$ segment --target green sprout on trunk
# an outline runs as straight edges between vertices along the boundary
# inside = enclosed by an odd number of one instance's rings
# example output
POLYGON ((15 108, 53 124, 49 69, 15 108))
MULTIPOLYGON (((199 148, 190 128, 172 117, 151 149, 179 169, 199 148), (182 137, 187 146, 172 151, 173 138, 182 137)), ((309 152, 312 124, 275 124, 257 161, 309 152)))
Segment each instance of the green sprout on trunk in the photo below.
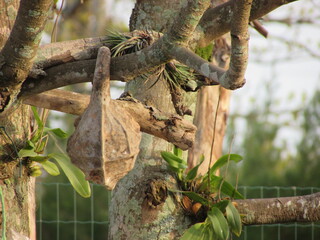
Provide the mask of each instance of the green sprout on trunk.
POLYGON ((189 239, 196 240, 205 239, 220 240, 224 240, 228 239, 231 231, 237 236, 241 236, 242 226, 240 214, 233 204, 231 199, 244 199, 240 192, 222 177, 216 175, 217 170, 232 161, 236 163, 241 162, 242 156, 235 154, 228 154, 219 158, 204 176, 198 176, 198 170, 204 160, 203 155, 200 159, 198 164, 187 172, 187 162, 182 157, 181 150, 175 147, 173 153, 169 152, 161 152, 161 156, 168 164, 168 168, 175 173, 181 189, 170 189, 171 192, 182 195, 182 199, 181 203, 183 208, 191 215, 197 218, 200 222, 189 227, 180 239, 185 240, 189 239))

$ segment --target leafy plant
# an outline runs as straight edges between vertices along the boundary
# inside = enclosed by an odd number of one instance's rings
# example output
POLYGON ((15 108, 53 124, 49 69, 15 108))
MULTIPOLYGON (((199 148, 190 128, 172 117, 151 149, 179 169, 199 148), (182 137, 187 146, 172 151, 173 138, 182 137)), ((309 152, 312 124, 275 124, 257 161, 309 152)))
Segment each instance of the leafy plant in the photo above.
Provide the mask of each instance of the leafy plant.
MULTIPOLYGON (((117 32, 109 32, 106 42, 110 49, 113 57, 121 56, 135 52, 139 51, 151 45, 156 39, 160 37, 160 33, 155 33, 151 31, 145 31, 137 30, 132 33, 125 34, 117 32)), ((155 75, 159 78, 157 79, 163 78, 167 81, 172 89, 179 89, 181 88, 191 90, 196 90, 197 75, 188 67, 176 61, 171 61, 166 64, 159 66, 156 70, 155 75)), ((148 80, 149 74, 145 74, 140 76, 148 80)))
POLYGON ((240 214, 233 204, 230 199, 234 198, 243 199, 243 196, 229 183, 222 177, 216 175, 217 170, 231 161, 237 163, 241 161, 242 157, 236 154, 228 154, 220 157, 204 176, 198 176, 198 170, 204 159, 203 155, 199 160, 199 163, 187 172, 187 163, 182 157, 182 151, 175 147, 173 153, 169 152, 161 152, 161 156, 168 164, 169 169, 176 174, 181 190, 169 190, 174 193, 183 195, 182 205, 187 212, 201 219, 205 219, 204 221, 193 225, 188 229, 186 231, 180 239, 185 240, 190 239, 195 240, 205 239, 206 240, 224 240, 228 239, 231 230, 236 236, 240 236, 242 228, 240 214), (205 211, 205 217, 201 216, 205 211))
POLYGON ((32 107, 32 109, 37 126, 36 130, 33 133, 31 139, 27 141, 25 147, 21 149, 18 153, 19 158, 25 158, 27 157, 30 162, 29 167, 30 175, 36 177, 42 175, 41 166, 49 175, 56 176, 60 174, 60 170, 56 164, 57 163, 65 174, 72 185, 77 192, 83 197, 90 197, 91 193, 89 182, 85 180, 85 176, 83 172, 78 168, 72 164, 70 158, 64 153, 52 153, 45 155, 43 155, 44 150, 48 141, 49 133, 53 134, 52 135, 61 139, 67 138, 68 135, 62 130, 59 128, 52 129, 45 127, 35 107, 32 107), (52 160, 56 162, 50 161, 52 160))

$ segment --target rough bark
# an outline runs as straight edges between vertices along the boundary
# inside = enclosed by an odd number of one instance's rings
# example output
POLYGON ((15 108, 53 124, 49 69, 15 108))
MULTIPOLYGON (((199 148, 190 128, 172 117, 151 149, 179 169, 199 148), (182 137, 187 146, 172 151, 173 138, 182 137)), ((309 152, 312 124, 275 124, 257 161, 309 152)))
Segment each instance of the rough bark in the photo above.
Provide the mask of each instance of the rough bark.
POLYGON ((21 165, 16 151, 23 147, 30 134, 30 110, 28 106, 20 105, 15 107, 15 108, 10 115, 0 118, 0 126, 2 126, 0 138, 0 173, 0 185, 4 199, 4 206, 1 206, 1 217, 4 213, 6 217, 6 232, 5 232, 7 239, 24 239, 24 237, 35 239, 35 185, 35 179, 30 177, 25 167, 25 161, 21 160, 21 165))
MULTIPOLYGON (((190 220, 184 215, 182 210, 171 195, 161 194, 166 191, 166 188, 174 186, 175 182, 171 175, 168 173, 166 165, 160 156, 160 151, 168 150, 171 148, 168 143, 158 138, 145 134, 144 133, 140 147, 140 153, 137 159, 135 167, 128 175, 119 182, 113 193, 110 209, 110 224, 109 239, 177 239, 188 225, 190 220)), ((137 2, 134 10, 134 14, 131 19, 131 25, 136 29, 143 29, 146 27, 153 30, 166 29, 170 24, 170 14, 174 14, 178 7, 178 1, 167 0, 163 1, 146 1, 142 0, 137 2), (155 14, 145 15, 143 12, 157 7, 162 11, 156 11, 155 14)), ((150 87, 157 78, 150 78, 146 84, 143 79, 137 78, 129 82, 127 88, 133 96, 145 104, 154 106, 162 111, 174 113, 174 108, 171 101, 170 91, 167 84, 163 79, 159 79, 151 89, 150 87)))
MULTIPOLYGON (((11 240, 30 239, 34 240, 36 238, 35 223, 35 179, 29 177, 25 167, 25 161, 20 161, 17 156, 17 151, 24 146, 25 142, 30 137, 30 110, 28 106, 17 103, 5 114, 1 114, 0 119, 0 177, 1 197, 4 201, 0 208, 1 221, 1 230, 5 223, 6 228, 0 232, 1 240, 6 238, 11 240)), ((5 43, 14 24, 15 18, 18 11, 19 1, 0 1, 0 50, 5 43)))
MULTIPOLYGON (((38 79, 29 78, 24 84, 21 95, 34 94, 74 83, 85 82, 91 81, 93 74, 95 61, 91 60, 85 60, 83 61, 71 62, 66 65, 54 66, 46 71, 46 77, 41 77, 38 79)), ((216 7, 211 7, 206 11, 189 42, 189 46, 194 49, 197 44, 202 47, 208 45, 215 39, 230 31, 231 27, 231 20, 234 10, 233 5, 235 1, 231 1, 216 7)), ((146 54, 144 51, 144 54, 127 56, 116 58, 112 68, 117 70, 111 70, 111 79, 115 79, 123 81, 127 78, 131 78, 140 73, 148 71, 154 67, 171 59, 158 53, 152 53, 146 54)), ((165 29, 171 25, 167 19, 174 18, 176 12, 172 9, 179 9, 178 3, 171 3, 172 8, 165 11, 166 19, 161 20, 165 23, 152 23, 148 22, 148 13, 158 17, 162 15, 154 3, 156 1, 150 1, 145 9, 143 13, 143 17, 137 17, 139 13, 137 7, 133 11, 130 26, 133 29, 140 24, 144 24, 144 29, 152 29, 159 32, 165 32, 165 29)), ((73 60, 75 55, 80 56, 84 56, 80 53, 87 41, 98 42, 95 52, 101 46, 103 39, 94 38, 90 40, 86 39, 83 43, 77 41, 77 47, 73 48, 70 44, 68 49, 64 43, 55 43, 52 48, 50 44, 46 48, 51 51, 46 51, 47 57, 58 58, 57 62, 69 59, 73 60), (63 52, 58 52, 63 49, 63 52)), ((286 1, 268 0, 254 0, 252 6, 250 20, 254 20, 285 4, 292 2, 291 0, 286 1)), ((202 69, 209 69, 200 73, 204 73, 217 72, 218 77, 222 75, 223 71, 220 73, 221 69, 209 65, 202 69)), ((198 72, 205 62, 199 62, 198 72)), ((180 60, 185 59, 182 56, 180 60)), ((210 84, 217 84, 213 82, 210 84)))
POLYGON ((320 221, 320 193, 315 193, 315 194, 293 197, 274 198, 266 199, 258 199, 236 200, 235 203, 236 208, 239 210, 240 214, 243 214, 243 220, 244 224, 248 225, 257 224, 272 224, 277 223, 300 222, 315 222, 320 221))
MULTIPOLYGON (((116 105, 124 111, 128 112, 131 116, 140 126, 141 131, 158 137, 170 142, 183 150, 187 150, 193 145, 196 128, 193 124, 176 114, 169 114, 162 112, 154 107, 144 105, 139 101, 129 96, 115 100, 111 100, 112 105, 116 105)), ((72 92, 56 89, 26 98, 23 103, 35 106, 77 115, 81 115, 89 105, 89 95, 86 95, 72 92)))
POLYGON ((19 5, 20 0, 16 0, 12 1, 0 1, 1 20, 0 23, 0 50, 1 50, 8 38, 10 34, 12 27, 13 27, 19 5))
MULTIPOLYGON (((198 45, 204 47, 211 43, 215 39, 230 31, 231 27, 232 15, 235 13, 234 4, 237 0, 232 0, 213 8, 208 9, 202 18, 194 33, 192 38, 189 43, 191 45, 198 45)), ((277 8, 285 4, 293 2, 298 0, 286 0, 282 1, 274 0, 253 0, 252 6, 250 14, 250 21, 260 18, 277 8)))
POLYGON ((40 1, 28 1, 22 0, 19 9, 17 17, 8 40, 1 51, 0 56, 1 62, 0 67, 1 65, 0 74, 1 72, 0 85, 2 88, 7 87, 11 89, 19 90, 22 83, 26 78, 32 66, 41 39, 41 35, 45 25, 48 15, 49 8, 53 1, 46 0, 40 1))

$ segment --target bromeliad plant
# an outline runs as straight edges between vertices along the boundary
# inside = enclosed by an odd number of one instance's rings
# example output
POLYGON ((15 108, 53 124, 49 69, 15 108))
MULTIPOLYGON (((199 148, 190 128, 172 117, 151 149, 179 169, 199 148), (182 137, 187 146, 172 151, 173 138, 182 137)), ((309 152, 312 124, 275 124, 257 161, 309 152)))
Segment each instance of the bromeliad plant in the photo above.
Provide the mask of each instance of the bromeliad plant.
POLYGON ((59 167, 55 164, 57 163, 65 174, 75 190, 83 197, 90 197, 91 193, 89 182, 85 180, 85 176, 83 172, 78 168, 72 164, 70 158, 64 153, 54 153, 43 155, 44 150, 47 144, 50 133, 52 137, 63 139, 69 137, 66 133, 59 128, 52 129, 45 127, 43 121, 40 117, 35 107, 31 107, 33 112, 36 124, 36 129, 33 133, 31 139, 27 141, 25 147, 19 150, 18 153, 19 158, 27 158, 30 176, 39 177, 42 173, 41 167, 49 174, 53 176, 56 176, 60 174, 59 167), (54 162, 50 160, 56 160, 54 162))
POLYGON ((202 221, 191 226, 182 236, 180 240, 201 240, 225 240, 229 238, 230 230, 238 237, 241 233, 242 227, 240 214, 230 199, 243 199, 243 196, 229 183, 223 177, 215 175, 219 169, 230 161, 238 162, 242 160, 242 156, 235 154, 227 154, 218 159, 203 177, 197 175, 199 167, 205 161, 202 155, 198 165, 186 172, 187 167, 187 163, 182 157, 182 152, 179 148, 174 148, 174 152, 161 152, 161 156, 168 164, 169 169, 176 173, 177 179, 181 190, 169 190, 177 194, 183 194, 181 203, 184 209, 190 214, 195 216, 198 220, 202 221))
MULTIPOLYGON (((122 56, 128 54, 139 51, 151 45, 156 40, 160 37, 160 34, 152 31, 145 31, 137 30, 127 34, 116 32, 109 32, 106 42, 111 50, 112 57, 122 56)), ((172 89, 176 90, 181 88, 190 90, 195 91, 196 87, 194 83, 197 82, 197 74, 192 70, 188 67, 176 61, 171 61, 166 64, 162 65, 157 68, 153 74, 157 76, 157 79, 164 78, 168 83, 172 89)), ((145 74, 140 76, 147 80, 150 74, 145 74)))

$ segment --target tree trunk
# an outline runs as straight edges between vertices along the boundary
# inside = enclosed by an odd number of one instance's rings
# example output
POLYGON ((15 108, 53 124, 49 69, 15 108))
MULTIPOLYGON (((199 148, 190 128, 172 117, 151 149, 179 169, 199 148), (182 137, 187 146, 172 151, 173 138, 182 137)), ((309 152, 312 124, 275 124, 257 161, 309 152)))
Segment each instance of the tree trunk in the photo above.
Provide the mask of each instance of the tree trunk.
POLYGON ((35 226, 35 178, 29 177, 25 167, 25 161, 20 162, 17 156, 17 151, 24 146, 26 141, 30 135, 30 110, 28 106, 20 105, 8 116, 0 117, 1 137, 0 141, 1 145, 0 154, 0 186, 2 191, 1 196, 5 202, 1 202, 1 218, 2 230, 0 235, 3 237, 5 236, 9 239, 23 239, 22 235, 31 239, 36 239, 35 226))
MULTIPOLYGON (((24 146, 26 141, 30 136, 30 110, 29 106, 18 104, 7 112, 0 115, 0 216, 1 229, 0 233, 1 239, 8 239, 12 240, 19 239, 36 239, 35 222, 35 178, 29 177, 25 167, 25 162, 21 162, 17 156, 17 151, 24 146)), ((19 5, 19 1, 0 1, 0 11, 7 14, 0 14, 0 50, 7 40, 12 29, 19 5)))
MULTIPOLYGON (((109 215, 110 223, 109 239, 177 239, 190 225, 192 221, 185 213, 175 197, 166 190, 169 188, 174 188, 176 183, 174 178, 167 169, 167 164, 160 158, 160 151, 170 151, 173 146, 160 139, 144 133, 140 146, 140 153, 137 159, 134 169, 123 179, 118 184, 113 192, 109 215)), ((147 1, 143 0, 136 3, 130 22, 130 30, 143 29, 165 32, 167 28, 171 25, 177 10, 181 1, 176 1, 168 0, 164 1, 150 0, 147 1)), ((145 83, 142 78, 137 78, 127 84, 127 90, 136 98, 144 103, 155 107, 166 112, 175 112, 168 85, 163 79, 158 80, 154 86, 153 85, 157 78, 150 78, 145 83)), ((212 132, 215 116, 217 101, 222 95, 226 95, 220 103, 220 107, 218 111, 229 108, 224 104, 229 100, 228 94, 223 93, 219 96, 219 87, 215 87, 214 91, 210 88, 201 92, 198 99, 202 99, 209 95, 207 102, 199 101, 206 113, 210 112, 209 122, 203 123, 204 118, 200 116, 196 122, 203 132, 208 131, 211 137, 205 139, 202 143, 209 146, 205 152, 207 157, 211 155, 207 153, 210 148, 212 141, 212 132)), ((222 142, 225 126, 225 118, 223 114, 222 120, 217 122, 216 143, 214 158, 216 159, 221 154, 222 142)), ((195 93, 189 93, 184 95, 184 100, 183 104, 188 106, 194 111, 197 99, 195 93)), ((199 149, 193 156, 199 156, 204 149, 199 149)), ((208 169, 204 166, 203 173, 208 169)), ((196 110, 196 116, 201 114, 196 110)), ((199 158, 194 158, 195 162, 199 158)))

